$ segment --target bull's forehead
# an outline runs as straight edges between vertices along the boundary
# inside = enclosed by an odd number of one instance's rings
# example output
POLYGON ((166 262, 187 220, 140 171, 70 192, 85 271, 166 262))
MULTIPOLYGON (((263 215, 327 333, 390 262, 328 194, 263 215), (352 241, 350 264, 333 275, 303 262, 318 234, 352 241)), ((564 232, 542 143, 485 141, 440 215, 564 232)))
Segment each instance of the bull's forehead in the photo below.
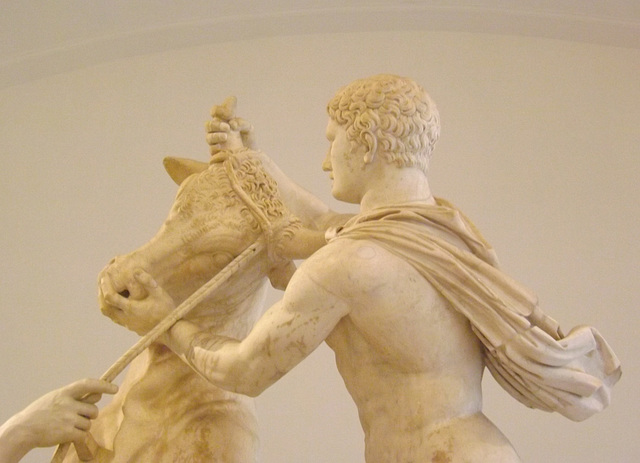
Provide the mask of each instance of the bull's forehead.
POLYGON ((216 209, 223 210, 238 203, 238 198, 233 194, 233 190, 229 179, 223 170, 214 164, 209 169, 191 176, 183 182, 178 191, 172 210, 179 213, 186 214, 194 214, 200 212, 209 212, 216 209))
POLYGON ((263 168, 260 161, 247 153, 243 153, 223 163, 214 163, 206 170, 193 175, 183 182, 178 192, 171 214, 186 217, 214 214, 221 221, 234 221, 234 216, 240 213, 245 221, 257 226, 254 211, 259 210, 258 214, 268 221, 278 221, 289 215, 281 199, 276 182, 263 168))
POLYGON ((257 237, 261 231, 244 203, 233 190, 229 179, 222 169, 212 166, 208 170, 192 176, 183 182, 166 223, 159 235, 172 234, 179 235, 178 246, 184 246, 183 254, 188 255, 194 252, 228 251, 234 253, 242 249, 257 237))

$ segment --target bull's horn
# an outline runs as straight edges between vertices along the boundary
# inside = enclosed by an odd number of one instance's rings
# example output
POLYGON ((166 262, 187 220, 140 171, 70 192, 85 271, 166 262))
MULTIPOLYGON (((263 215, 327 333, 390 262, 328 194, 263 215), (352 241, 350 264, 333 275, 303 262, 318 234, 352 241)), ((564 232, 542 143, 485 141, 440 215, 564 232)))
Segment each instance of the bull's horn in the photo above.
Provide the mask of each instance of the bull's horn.
POLYGON ((202 172, 208 168, 209 164, 207 163, 184 158, 166 157, 163 161, 165 169, 174 182, 179 185, 188 177, 193 174, 202 172))

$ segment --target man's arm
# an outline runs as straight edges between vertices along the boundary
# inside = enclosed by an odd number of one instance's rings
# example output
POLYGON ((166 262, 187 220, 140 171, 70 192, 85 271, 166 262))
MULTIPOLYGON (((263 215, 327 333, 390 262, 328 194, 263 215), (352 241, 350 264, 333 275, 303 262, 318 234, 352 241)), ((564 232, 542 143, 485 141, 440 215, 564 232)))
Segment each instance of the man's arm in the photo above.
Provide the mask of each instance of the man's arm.
POLYGON ((206 138, 212 156, 225 149, 239 149, 245 147, 256 151, 265 169, 274 179, 278 185, 283 201, 293 214, 300 219, 305 227, 323 231, 330 227, 342 226, 354 214, 343 214, 333 211, 320 199, 302 187, 285 174, 271 158, 257 149, 253 133, 253 126, 244 119, 236 117, 235 113, 236 101, 235 97, 229 97, 222 104, 214 106, 211 110, 212 119, 205 124, 206 138))
POLYGON ((349 311, 349 304, 325 287, 326 276, 314 275, 315 265, 305 266, 306 261, 292 279, 282 299, 267 311, 244 340, 238 341, 202 331, 196 325, 186 321, 178 321, 164 341, 174 352, 183 357, 195 370, 209 381, 221 388, 251 396, 257 396, 306 357, 323 342, 339 322, 349 311))
POLYGON ((12 417, 0 427, 0 463, 11 463, 20 461, 31 449, 38 447, 47 447, 67 442, 83 440, 90 427, 90 420, 96 418, 98 414, 98 408, 94 405, 104 393, 113 394, 118 390, 117 386, 97 379, 85 379, 46 394, 12 417))
MULTIPOLYGON (((385 272, 387 255, 367 241, 337 240, 320 249, 303 263, 293 276, 281 300, 273 306, 260 318, 246 338, 240 341, 208 332, 188 320, 180 320, 161 338, 161 342, 169 347, 203 377, 221 388, 255 397, 293 368, 327 338, 344 317, 363 306, 368 307, 374 303, 375 293, 389 281, 385 272)), ((143 327, 141 334, 151 329, 175 307, 169 295, 146 273, 142 272, 135 278, 149 295, 140 301, 121 296, 109 285, 101 285, 105 301, 120 311, 119 322, 125 326, 143 327)))
POLYGON ((263 152, 258 152, 258 155, 265 169, 275 180, 277 184, 284 203, 294 215, 301 219, 304 225, 308 227, 323 231, 330 227, 341 226, 355 214, 339 213, 331 209, 321 200, 287 176, 273 160, 263 152))

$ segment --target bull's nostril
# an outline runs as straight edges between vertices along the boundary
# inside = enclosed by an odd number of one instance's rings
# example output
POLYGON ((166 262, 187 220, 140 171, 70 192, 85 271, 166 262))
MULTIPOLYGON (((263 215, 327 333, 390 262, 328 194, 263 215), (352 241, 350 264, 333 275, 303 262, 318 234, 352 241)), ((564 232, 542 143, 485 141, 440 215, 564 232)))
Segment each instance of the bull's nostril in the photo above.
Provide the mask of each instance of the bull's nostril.
POLYGON ((130 294, 130 292, 126 289, 118 293, 125 298, 129 298, 130 294))

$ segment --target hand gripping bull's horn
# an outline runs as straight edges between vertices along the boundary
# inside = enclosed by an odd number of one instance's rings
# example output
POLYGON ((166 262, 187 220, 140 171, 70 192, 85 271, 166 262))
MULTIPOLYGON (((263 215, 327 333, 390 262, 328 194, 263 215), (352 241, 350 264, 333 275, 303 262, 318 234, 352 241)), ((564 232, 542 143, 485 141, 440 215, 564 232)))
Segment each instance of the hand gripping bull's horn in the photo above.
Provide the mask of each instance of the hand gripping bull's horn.
MULTIPOLYGON (((190 296, 181 304, 162 320, 154 328, 141 338, 129 349, 101 376, 102 380, 111 382, 140 354, 178 321, 182 318, 214 291, 240 270, 262 251, 267 248, 263 239, 259 238, 212 278, 190 296)), ((89 433, 87 440, 74 443, 80 461, 89 461, 93 459, 98 446, 89 433)), ((62 463, 70 447, 70 443, 58 445, 58 447, 50 463, 62 463)))

